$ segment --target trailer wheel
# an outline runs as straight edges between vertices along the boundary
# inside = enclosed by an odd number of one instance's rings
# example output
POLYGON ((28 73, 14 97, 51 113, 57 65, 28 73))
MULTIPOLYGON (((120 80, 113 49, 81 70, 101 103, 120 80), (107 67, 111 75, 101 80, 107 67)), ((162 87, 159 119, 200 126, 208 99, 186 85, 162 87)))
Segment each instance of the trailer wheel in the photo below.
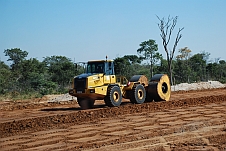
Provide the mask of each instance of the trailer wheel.
POLYGON ((94 105, 95 102, 96 101, 91 99, 77 98, 78 103, 81 108, 81 109, 85 110, 86 109, 92 109, 94 105))
POLYGON ((153 102, 154 100, 146 91, 146 97, 145 102, 153 102))
POLYGON ((120 105, 122 101, 122 96, 120 88, 117 86, 110 86, 108 89, 106 97, 104 99, 106 105, 110 107, 120 106, 120 105))
POLYGON ((153 98, 155 102, 165 101, 169 101, 171 93, 171 89, 169 77, 165 74, 157 74, 155 75, 154 75, 149 83, 147 91, 148 95, 153 98))
POLYGON ((141 104, 145 101, 146 95, 146 91, 143 85, 140 84, 138 85, 132 89, 132 92, 130 100, 132 103, 141 104))

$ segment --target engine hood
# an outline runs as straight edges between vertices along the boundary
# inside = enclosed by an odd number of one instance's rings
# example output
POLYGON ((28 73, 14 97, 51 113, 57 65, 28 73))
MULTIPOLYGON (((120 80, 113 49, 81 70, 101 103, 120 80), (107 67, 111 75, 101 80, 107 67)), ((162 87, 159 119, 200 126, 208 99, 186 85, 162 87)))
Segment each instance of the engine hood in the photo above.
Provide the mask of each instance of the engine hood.
POLYGON ((73 78, 79 79, 86 78, 90 76, 96 76, 94 75, 98 76, 103 75, 103 73, 99 74, 86 73, 82 73, 84 74, 81 74, 73 78))
POLYGON ((81 79, 82 78, 86 78, 90 76, 92 76, 92 74, 90 73, 86 74, 88 73, 84 73, 82 74, 81 74, 75 77, 76 78, 81 79))

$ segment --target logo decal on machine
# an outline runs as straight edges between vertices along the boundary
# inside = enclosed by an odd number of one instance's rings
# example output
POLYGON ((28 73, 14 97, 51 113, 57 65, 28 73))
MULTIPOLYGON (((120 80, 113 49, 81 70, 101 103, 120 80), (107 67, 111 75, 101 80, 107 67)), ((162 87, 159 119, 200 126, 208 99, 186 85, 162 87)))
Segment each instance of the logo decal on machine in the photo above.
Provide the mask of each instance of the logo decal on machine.
POLYGON ((110 76, 106 76, 106 80, 109 81, 110 80, 110 76))

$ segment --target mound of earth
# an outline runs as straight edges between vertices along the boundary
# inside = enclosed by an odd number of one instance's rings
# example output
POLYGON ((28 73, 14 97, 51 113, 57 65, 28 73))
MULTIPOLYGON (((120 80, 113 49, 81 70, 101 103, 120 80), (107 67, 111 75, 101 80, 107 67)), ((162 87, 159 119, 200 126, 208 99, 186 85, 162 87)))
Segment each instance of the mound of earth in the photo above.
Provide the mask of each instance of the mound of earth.
POLYGON ((226 87, 226 85, 221 83, 218 81, 207 81, 209 82, 205 82, 191 83, 192 84, 187 83, 183 83, 171 86, 171 90, 174 91, 184 91, 197 90, 212 89, 218 88, 222 88, 226 87))

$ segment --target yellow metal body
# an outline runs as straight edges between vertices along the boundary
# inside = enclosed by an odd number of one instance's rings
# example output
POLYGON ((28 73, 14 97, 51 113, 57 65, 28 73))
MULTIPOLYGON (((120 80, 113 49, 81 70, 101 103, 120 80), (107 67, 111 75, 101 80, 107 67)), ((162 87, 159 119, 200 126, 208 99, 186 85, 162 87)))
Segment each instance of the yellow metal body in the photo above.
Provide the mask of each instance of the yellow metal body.
POLYGON ((143 96, 150 99, 150 101, 154 100, 159 101, 163 100, 168 101, 170 97, 170 84, 168 76, 163 74, 157 74, 153 76, 150 83, 145 75, 134 75, 129 81, 123 76, 116 76, 114 73, 114 66, 113 61, 109 60, 101 60, 97 61, 89 61, 87 64, 87 69, 86 73, 77 76, 73 78, 72 83, 72 89, 69 90, 69 94, 78 98, 81 100, 84 99, 100 100, 105 99, 105 100, 111 98, 110 103, 110 107, 118 104, 112 104, 111 100, 116 102, 118 95, 111 95, 114 93, 120 94, 120 97, 131 99, 134 103, 139 103, 143 101, 143 96), (115 89, 114 92, 110 92, 113 87, 117 86, 118 88, 115 89), (139 87, 139 89, 135 88, 139 87))
POLYGON ((140 104, 145 101, 150 102, 154 100, 157 101, 161 101, 163 100, 168 101, 170 96, 170 86, 168 76, 161 74, 157 74, 153 76, 150 82, 148 82, 148 78, 144 75, 133 75, 129 81, 123 76, 116 76, 114 70, 114 65, 113 61, 109 60, 99 60, 95 61, 88 61, 86 68, 86 72, 77 76, 73 78, 72 87, 69 91, 70 95, 77 97, 78 103, 82 109, 88 109, 93 107, 95 100, 104 100, 105 104, 110 107, 120 106, 123 97, 129 99, 133 103, 140 104))
POLYGON ((133 86, 133 82, 128 85, 128 80, 123 76, 109 75, 105 75, 102 73, 99 74, 91 75, 86 78, 86 81, 85 92, 77 91, 75 87, 74 89, 74 80, 72 83, 72 89, 69 90, 70 95, 77 97, 83 98, 87 98, 95 100, 100 99, 104 99, 105 95, 106 96, 109 85, 117 85, 119 86, 123 97, 126 97, 126 90, 131 90, 133 86))

